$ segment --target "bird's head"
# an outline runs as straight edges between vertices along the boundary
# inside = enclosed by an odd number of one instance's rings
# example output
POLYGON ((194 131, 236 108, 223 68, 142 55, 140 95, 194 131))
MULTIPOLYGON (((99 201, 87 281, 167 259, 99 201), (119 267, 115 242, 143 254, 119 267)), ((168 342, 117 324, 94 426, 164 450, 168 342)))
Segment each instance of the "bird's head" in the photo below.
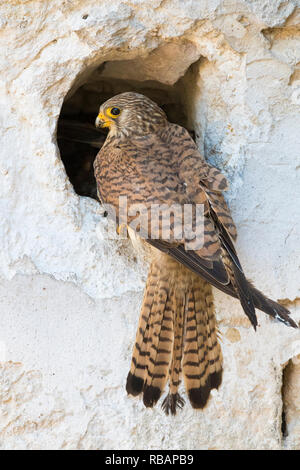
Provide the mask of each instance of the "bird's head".
POLYGON ((154 102, 144 95, 132 92, 125 92, 109 99, 100 106, 99 112, 95 123, 96 127, 108 128, 114 134, 122 134, 129 135, 133 133, 139 135, 155 131, 159 128, 166 125, 167 118, 163 110, 154 102))

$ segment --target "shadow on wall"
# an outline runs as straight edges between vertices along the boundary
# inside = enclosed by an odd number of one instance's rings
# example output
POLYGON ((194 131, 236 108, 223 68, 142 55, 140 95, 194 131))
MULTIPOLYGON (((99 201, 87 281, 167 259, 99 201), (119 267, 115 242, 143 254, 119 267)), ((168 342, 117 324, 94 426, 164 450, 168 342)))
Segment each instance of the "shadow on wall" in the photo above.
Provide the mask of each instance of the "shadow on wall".
POLYGON ((287 444, 290 444, 294 445, 294 443, 288 441, 293 441, 294 436, 298 436, 300 427, 300 354, 288 360, 288 362, 283 369, 282 388, 282 401, 283 405, 282 412, 282 434, 287 444))
MULTIPOLYGON (((93 172, 93 162, 106 137, 106 131, 96 129, 94 125, 100 104, 115 95, 127 91, 134 91, 144 94, 159 104, 166 113, 170 122, 175 122, 187 128, 194 136, 191 109, 187 114, 186 105, 186 90, 192 86, 198 69, 198 60, 190 65, 181 64, 184 69, 184 73, 180 75, 180 68, 171 80, 170 71, 166 71, 165 78, 162 77, 162 70, 157 73, 159 79, 175 83, 164 83, 160 81, 150 79, 149 65, 145 70, 144 59, 136 60, 105 62, 92 72, 85 82, 77 89, 70 91, 63 104, 58 122, 57 139, 61 157, 68 176, 77 194, 97 199, 96 183, 93 172), (186 118, 188 113, 190 121, 186 118)), ((151 70, 152 74, 155 75, 155 71, 151 70)))

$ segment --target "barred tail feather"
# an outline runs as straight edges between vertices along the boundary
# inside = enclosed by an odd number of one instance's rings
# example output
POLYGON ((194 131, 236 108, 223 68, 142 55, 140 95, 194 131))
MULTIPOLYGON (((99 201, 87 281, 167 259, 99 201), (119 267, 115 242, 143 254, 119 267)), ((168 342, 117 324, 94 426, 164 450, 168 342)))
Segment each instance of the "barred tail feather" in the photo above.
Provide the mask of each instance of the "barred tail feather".
POLYGON ((218 342, 216 324, 215 326, 214 308, 211 287, 206 281, 202 281, 200 278, 194 277, 194 288, 189 292, 188 307, 186 320, 184 353, 183 362, 183 371, 185 386, 191 403, 194 408, 204 408, 208 400, 211 389, 220 387, 222 376, 222 355, 220 346, 218 342))
POLYGON ((149 351, 147 372, 147 376, 145 382, 143 394, 143 402, 146 407, 152 407, 159 399, 163 391, 168 378, 168 372, 171 360, 173 341, 173 318, 168 286, 168 279, 161 279, 158 285, 156 299, 153 303, 153 308, 151 312, 151 319, 149 343, 149 351))
POLYGON ((130 371, 127 378, 126 391, 135 397, 141 393, 143 394, 143 401, 146 407, 152 407, 159 399, 168 379, 170 363, 171 363, 174 336, 173 329, 173 302, 170 294, 169 277, 170 274, 165 267, 163 262, 154 261, 151 265, 146 286, 133 353, 130 371))
POLYGON ((222 354, 217 338, 217 332, 215 322, 213 300, 211 286, 205 281, 164 254, 158 263, 155 259, 150 268, 148 279, 143 302, 130 370, 127 380, 127 392, 134 396, 142 394, 145 407, 153 407, 159 399, 169 378, 169 392, 162 405, 166 414, 176 414, 176 410, 183 407, 184 401, 178 391, 182 373, 184 378, 185 387, 191 403, 194 408, 203 408, 207 402, 212 388, 218 388, 221 382, 222 372, 222 354))
POLYGON ((130 370, 127 378, 126 389, 128 394, 135 396, 139 395, 142 392, 147 374, 147 368, 149 352, 147 347, 149 340, 149 333, 151 310, 157 285, 159 272, 154 268, 156 267, 151 265, 146 285, 140 316, 132 358, 130 370))
POLYGON ((169 373, 170 379, 169 393, 162 403, 162 407, 167 415, 170 413, 175 416, 177 408, 182 408, 185 402, 178 392, 178 390, 180 383, 181 368, 183 349, 183 339, 184 329, 186 296, 179 290, 179 293, 176 289, 172 296, 173 302, 174 330, 174 341, 173 346, 172 361, 169 373))

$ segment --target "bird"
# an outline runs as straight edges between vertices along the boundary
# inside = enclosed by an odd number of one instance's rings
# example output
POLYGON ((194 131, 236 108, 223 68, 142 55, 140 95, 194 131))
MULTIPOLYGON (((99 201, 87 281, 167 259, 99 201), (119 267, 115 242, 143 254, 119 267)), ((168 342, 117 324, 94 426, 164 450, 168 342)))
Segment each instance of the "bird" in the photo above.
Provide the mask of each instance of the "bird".
POLYGON ((168 384, 168 392, 162 403, 164 413, 173 415, 184 406, 185 400, 179 393, 179 386, 183 381, 190 404, 196 409, 203 409, 208 402, 211 390, 219 388, 222 382, 223 362, 216 319, 212 286, 239 300, 243 310, 256 331, 257 323, 256 308, 293 329, 299 327, 285 307, 265 296, 246 278, 235 248, 237 230, 223 194, 229 187, 228 181, 219 169, 210 165, 202 155, 190 134, 183 126, 169 122, 164 111, 148 97, 131 91, 116 95, 101 104, 95 123, 96 127, 108 129, 107 137, 94 162, 94 170, 100 202, 110 208, 109 217, 115 218, 117 230, 121 227, 121 213, 120 198, 126 198, 127 208, 139 206, 146 209, 148 216, 145 223, 136 223, 137 215, 128 210, 125 221, 126 229, 135 249, 140 253, 147 253, 150 264, 126 386, 127 394, 142 397, 145 407, 152 407, 157 403, 168 384), (169 208, 175 206, 181 208, 186 205, 192 208, 191 223, 194 230, 195 224, 201 226, 202 234, 201 243, 182 231, 175 237, 175 232, 183 224, 171 213, 169 237, 163 237, 169 208), (158 228, 154 235, 150 231, 153 206, 163 208, 158 218, 158 228), (195 216, 197 206, 203 208, 200 217, 195 216))

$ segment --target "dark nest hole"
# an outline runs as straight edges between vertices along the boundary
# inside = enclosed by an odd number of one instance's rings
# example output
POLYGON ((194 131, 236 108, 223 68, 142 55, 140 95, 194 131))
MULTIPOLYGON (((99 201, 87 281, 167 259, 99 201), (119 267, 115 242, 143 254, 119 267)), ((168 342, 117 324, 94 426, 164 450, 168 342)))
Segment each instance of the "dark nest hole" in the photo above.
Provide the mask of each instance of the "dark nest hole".
POLYGON ((97 130, 94 124, 100 104, 116 94, 128 91, 134 91, 144 94, 159 104, 166 113, 170 121, 185 126, 193 135, 193 130, 189 128, 184 105, 184 92, 186 85, 185 81, 193 65, 187 71, 174 85, 167 85, 153 80, 137 81, 125 78, 119 79, 105 76, 106 65, 113 64, 109 62, 103 64, 88 77, 84 84, 74 91, 70 90, 63 104, 58 122, 57 139, 61 157, 68 177, 77 195, 90 197, 97 200, 96 184, 93 171, 93 162, 106 137, 106 130, 97 130))

